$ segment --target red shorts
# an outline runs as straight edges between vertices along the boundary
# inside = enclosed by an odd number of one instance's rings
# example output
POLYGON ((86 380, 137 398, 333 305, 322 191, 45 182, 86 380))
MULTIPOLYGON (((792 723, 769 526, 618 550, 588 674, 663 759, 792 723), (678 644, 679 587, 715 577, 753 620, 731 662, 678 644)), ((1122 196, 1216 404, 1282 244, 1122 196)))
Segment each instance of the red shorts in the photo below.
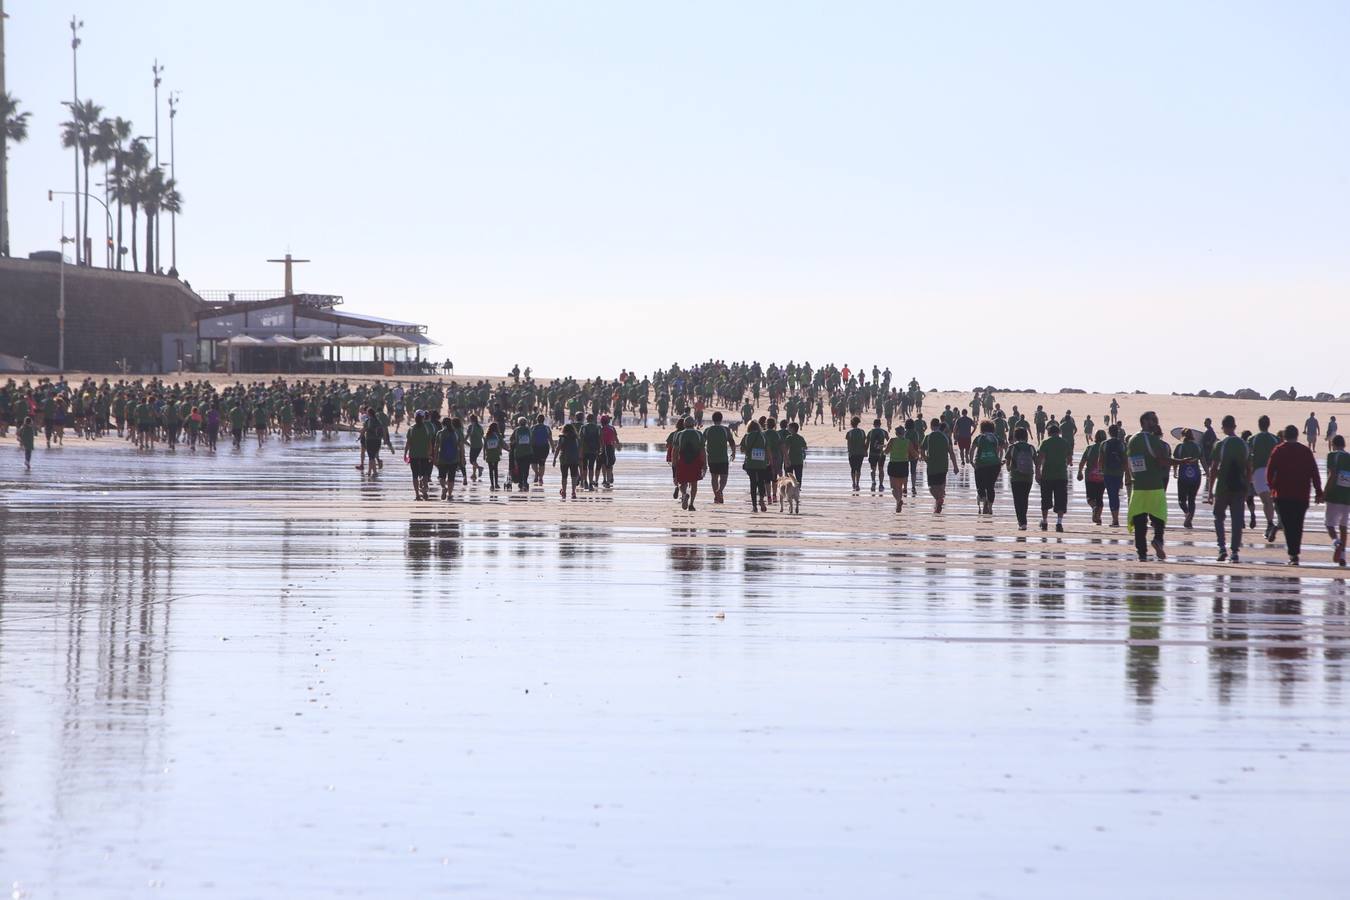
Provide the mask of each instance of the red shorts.
POLYGON ((703 478, 704 462, 703 454, 700 454, 699 458, 690 464, 677 459, 674 467, 675 473, 675 481, 680 484, 699 482, 703 478))
POLYGON ((972 439, 968 437, 966 438, 958 438, 958 447, 962 450, 969 450, 972 444, 972 439))

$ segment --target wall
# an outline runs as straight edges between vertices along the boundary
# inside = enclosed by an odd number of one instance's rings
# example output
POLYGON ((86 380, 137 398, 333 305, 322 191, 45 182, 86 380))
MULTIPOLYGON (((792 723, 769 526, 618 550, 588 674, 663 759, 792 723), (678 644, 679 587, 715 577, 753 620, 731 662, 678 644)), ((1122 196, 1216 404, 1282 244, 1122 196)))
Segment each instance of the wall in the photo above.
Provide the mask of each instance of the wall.
MULTIPOLYGON (((194 315, 204 305, 198 296, 175 279, 159 276, 66 266, 65 271, 66 317, 65 350, 67 370, 114 372, 118 360, 125 358, 133 373, 159 372, 164 355, 162 334, 195 331, 194 315)), ((18 357, 27 356, 36 363, 55 366, 58 360, 58 320, 60 264, 0 258, 0 353, 18 357)))

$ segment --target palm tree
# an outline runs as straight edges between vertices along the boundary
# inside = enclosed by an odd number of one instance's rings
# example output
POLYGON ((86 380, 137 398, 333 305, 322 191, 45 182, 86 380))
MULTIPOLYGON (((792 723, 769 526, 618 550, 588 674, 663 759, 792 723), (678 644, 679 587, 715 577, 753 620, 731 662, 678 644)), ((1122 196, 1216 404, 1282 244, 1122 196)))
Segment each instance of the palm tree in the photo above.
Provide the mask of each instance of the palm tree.
POLYGON ((28 120, 31 113, 18 111, 19 101, 10 94, 6 93, 0 96, 0 256, 9 257, 9 242, 7 196, 7 150, 9 142, 20 143, 28 138, 28 120))
POLYGON ((131 138, 132 126, 131 121, 119 117, 100 120, 96 142, 95 159, 105 164, 105 181, 118 205, 116 237, 116 268, 120 270, 123 266, 122 254, 123 242, 123 205, 120 189, 127 152, 126 142, 131 138), (107 167, 108 162, 112 162, 112 174, 109 178, 107 167))
POLYGON ((154 255, 154 235, 156 218, 160 212, 178 212, 182 205, 182 198, 176 187, 174 178, 166 178, 162 167, 155 167, 147 172, 143 180, 141 202, 147 221, 146 244, 146 272, 153 273, 157 271, 154 255))
MULTIPOLYGON (((83 165, 84 179, 84 220, 82 233, 79 235, 81 248, 88 245, 89 169, 92 158, 93 144, 98 124, 102 116, 102 108, 91 100, 77 101, 65 103, 71 110, 71 119, 62 124, 62 146, 68 148, 77 148, 83 165)), ((77 184, 77 194, 81 193, 77 184)))
POLYGON ((118 200, 131 208, 131 236, 130 247, 132 255, 132 271, 139 269, 138 246, 136 238, 138 214, 145 192, 145 183, 151 155, 147 139, 141 137, 133 138, 123 158, 123 172, 117 183, 118 200))

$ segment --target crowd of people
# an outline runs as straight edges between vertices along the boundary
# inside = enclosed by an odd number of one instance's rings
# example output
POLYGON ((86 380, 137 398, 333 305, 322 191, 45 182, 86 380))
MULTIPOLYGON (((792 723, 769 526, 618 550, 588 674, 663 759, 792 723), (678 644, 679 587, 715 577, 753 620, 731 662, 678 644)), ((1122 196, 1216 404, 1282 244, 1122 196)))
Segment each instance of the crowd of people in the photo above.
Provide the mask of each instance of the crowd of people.
POLYGON ((1300 560, 1304 524, 1311 503, 1324 503, 1335 563, 1346 565, 1346 529, 1350 522, 1350 457, 1333 415, 1324 428, 1315 415, 1273 433, 1268 415, 1242 433, 1232 415, 1202 429, 1174 428, 1174 446, 1151 411, 1127 426, 1113 397, 1097 423, 1088 413, 1080 426, 1072 411, 1004 409, 992 388, 976 389, 966 406, 924 411, 925 394, 916 379, 893 387, 890 369, 710 361, 693 367, 673 366, 646 376, 535 381, 529 368, 514 367, 503 381, 413 382, 278 379, 218 387, 209 381, 10 380, 0 388, 0 438, 13 428, 28 467, 38 441, 61 447, 67 436, 91 442, 115 435, 145 452, 214 452, 223 439, 236 449, 249 442, 356 433, 362 475, 378 477, 398 435, 416 500, 431 501, 434 475, 441 500, 454 501, 456 487, 483 480, 491 491, 527 492, 543 485, 548 468, 558 468, 561 498, 612 488, 625 419, 635 427, 663 429, 675 500, 692 512, 703 480, 709 478, 713 504, 725 504, 731 465, 740 459, 753 512, 763 512, 786 496, 794 509, 800 500, 808 447, 802 428, 827 423, 840 432, 855 495, 862 492, 865 466, 870 493, 892 495, 897 514, 918 491, 920 464, 935 515, 943 512, 949 473, 971 468, 980 516, 992 516, 1005 477, 1019 531, 1032 527, 1032 489, 1038 489, 1039 530, 1063 532, 1073 480, 1082 481, 1093 524, 1121 528, 1122 507, 1140 559, 1166 559, 1165 533, 1172 482, 1185 529, 1193 528, 1199 502, 1211 505, 1220 561, 1240 562, 1245 532, 1256 528, 1259 504, 1268 544, 1282 532, 1292 565, 1300 560), (1321 439, 1329 449, 1322 467, 1313 456, 1321 439))

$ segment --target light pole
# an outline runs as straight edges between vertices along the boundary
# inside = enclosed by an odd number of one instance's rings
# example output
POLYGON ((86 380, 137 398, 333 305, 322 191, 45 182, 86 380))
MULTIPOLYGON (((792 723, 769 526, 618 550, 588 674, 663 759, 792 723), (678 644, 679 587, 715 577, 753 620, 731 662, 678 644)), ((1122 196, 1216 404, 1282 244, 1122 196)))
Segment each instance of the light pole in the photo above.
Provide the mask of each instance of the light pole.
MULTIPOLYGON (((96 196, 88 197, 105 208, 105 216, 107 232, 108 236, 112 234, 112 218, 108 204, 96 196)), ((76 197, 76 206, 78 211, 80 197, 86 195, 87 191, 83 194, 76 194, 71 192, 54 190, 48 190, 49 202, 53 200, 55 195, 70 196, 76 197)), ((111 237, 109 237, 107 242, 111 243, 111 237)), ((76 244, 80 243, 77 239, 76 244)))
MULTIPOLYGON (((176 117, 178 107, 180 92, 171 90, 168 100, 169 109, 171 153, 170 160, 170 181, 176 183, 175 149, 174 133, 175 133, 174 121, 176 117)), ((178 274, 176 264, 176 209, 171 211, 171 274, 176 278, 178 274)))
MULTIPOLYGON (((74 168, 75 174, 74 191, 77 196, 75 207, 75 231, 78 236, 81 232, 78 197, 80 190, 79 177, 80 165, 79 126, 76 116, 79 102, 78 89, 78 67, 77 52, 81 42, 77 32, 83 28, 84 22, 73 16, 70 22, 71 35, 73 85, 72 124, 75 129, 74 152, 74 168)), ((82 249, 77 239, 76 246, 76 264, 80 266, 82 258, 82 249)))
MULTIPOLYGON (((156 57, 152 66, 154 91, 155 121, 154 139, 155 149, 155 166, 157 170, 160 166, 159 143, 159 132, 160 110, 158 103, 158 94, 161 81, 161 75, 164 70, 164 66, 160 65, 156 57)), ((154 268, 158 270, 160 257, 160 239, 159 214, 157 209, 155 216, 155 245, 154 249, 155 263, 154 268)))
MULTIPOLYGON (((64 367, 65 341, 64 337, 66 313, 65 304, 64 275, 64 245, 74 239, 66 237, 64 229, 64 216, 65 206, 63 200, 61 206, 61 230, 59 260, 59 303, 57 315, 58 319, 58 366, 59 374, 64 377, 64 367)), ((78 212, 79 201, 77 195, 75 204, 78 212)))
MULTIPOLYGON (((0 136, 0 256, 9 256, 7 161, 7 142, 0 136)), ((0 97, 6 96, 4 44, 4 21, 7 17, 4 11, 4 0, 0 0, 0 97)), ((2 129, 4 123, 0 123, 2 129)))

